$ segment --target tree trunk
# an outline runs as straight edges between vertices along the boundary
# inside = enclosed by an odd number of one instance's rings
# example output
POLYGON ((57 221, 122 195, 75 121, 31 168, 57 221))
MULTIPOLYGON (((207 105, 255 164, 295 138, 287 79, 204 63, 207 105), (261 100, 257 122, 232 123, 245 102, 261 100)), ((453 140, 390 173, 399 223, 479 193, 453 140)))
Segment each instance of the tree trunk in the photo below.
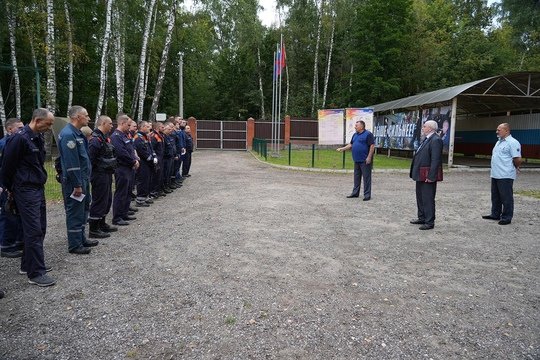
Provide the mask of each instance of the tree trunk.
POLYGON ((64 1, 64 5, 67 27, 68 52, 68 95, 67 112, 71 108, 73 99, 73 44, 71 24, 71 20, 68 6, 67 1, 64 1))
POLYGON ((172 41, 173 30, 175 25, 176 11, 176 0, 173 0, 172 7, 169 11, 168 26, 163 50, 161 60, 158 77, 155 90, 150 113, 150 120, 155 121, 157 109, 158 107, 161 94, 162 87, 164 80, 168 57, 172 41))
POLYGON ((47 83, 47 90, 48 94, 47 99, 47 109, 56 115, 57 105, 56 100, 57 92, 55 68, 55 44, 54 11, 53 0, 47 0, 47 24, 46 47, 47 83))
POLYGON ((353 82, 354 66, 355 65, 351 64, 350 76, 349 81, 349 100, 348 105, 351 106, 352 94, 353 86, 353 82))
POLYGON ((324 109, 326 104, 327 89, 328 87, 329 78, 331 66, 331 61, 332 57, 334 40, 335 26, 335 21, 336 17, 334 12, 332 15, 332 26, 330 42, 327 66, 324 87, 322 104, 322 108, 324 109))
POLYGON ((261 119, 265 119, 266 115, 265 117, 264 98, 263 85, 262 81, 261 66, 260 49, 261 48, 257 47, 258 68, 259 78, 259 88, 261 99, 261 119))
POLYGON ((107 6, 105 22, 105 34, 104 34, 101 52, 102 57, 101 57, 100 80, 100 88, 97 107, 95 117, 96 122, 101 114, 102 109, 104 101, 107 78, 107 70, 110 38, 111 34, 111 21, 113 0, 107 0, 107 6))
POLYGON ((156 0, 150 0, 150 5, 147 12, 146 21, 142 42, 142 47, 140 60, 139 67, 139 83, 138 85, 139 91, 138 97, 139 99, 138 103, 137 120, 142 122, 144 106, 145 90, 145 72, 146 66, 147 48, 149 39, 150 31, 153 15, 156 0))
POLYGON ((16 52, 16 37, 15 32, 16 24, 15 13, 13 9, 6 3, 8 26, 10 49, 11 61, 13 69, 13 73, 15 84, 15 91, 16 113, 16 117, 21 120, 21 101, 20 80, 18 70, 16 52))
POLYGON ((318 57, 320 42, 320 38, 322 25, 323 11, 325 0, 321 0, 319 12, 319 19, 317 31, 316 45, 314 57, 314 74, 313 78, 312 99, 311 115, 313 118, 314 114, 315 108, 318 95, 318 57))
POLYGON ((120 9, 118 9, 112 13, 113 18, 114 30, 114 53, 115 65, 116 87, 117 105, 117 109, 118 113, 124 112, 124 102, 125 80, 125 50, 123 40, 123 28, 121 24, 119 13, 120 9))
POLYGON ((3 97, 1 85, 1 81, 0 83, 0 120, 2 124, 4 137, 6 134, 5 124, 6 120, 6 115, 5 110, 3 97))

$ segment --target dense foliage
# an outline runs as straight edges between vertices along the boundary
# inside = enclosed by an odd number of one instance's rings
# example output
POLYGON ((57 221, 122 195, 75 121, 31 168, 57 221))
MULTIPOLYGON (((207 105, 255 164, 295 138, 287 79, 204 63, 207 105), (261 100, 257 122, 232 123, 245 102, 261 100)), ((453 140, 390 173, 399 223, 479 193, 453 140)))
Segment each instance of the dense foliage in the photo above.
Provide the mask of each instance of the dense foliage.
MULTIPOLYGON (((180 5, 176 13, 176 21, 158 111, 173 114, 178 113, 179 52, 184 53, 184 114, 202 119, 245 119, 250 116, 261 118, 261 81, 267 118, 271 107, 273 53, 282 33, 287 51, 288 81, 284 78, 283 91, 289 83, 288 113, 294 116, 311 117, 313 82, 316 86, 315 109, 321 106, 326 67, 330 55, 331 29, 335 26, 326 107, 366 106, 422 92, 508 72, 540 69, 540 6, 537 0, 503 0, 488 6, 487 0, 325 0, 278 0, 281 25, 264 27, 257 16, 258 0, 200 0, 190 12, 180 5), (321 27, 316 82, 313 77, 318 23, 321 27)), ((101 51, 105 31, 107 0, 54 0, 55 58, 57 116, 66 115, 68 100, 68 33, 71 28, 73 43, 73 104, 86 105, 92 117, 96 110, 100 86, 101 51), (70 19, 65 14, 65 4, 70 9, 70 19)), ((48 98, 46 64, 47 0, 4 0, 0 20, 0 82, 6 118, 16 115, 16 93, 7 16, 12 15, 16 25, 14 35, 20 90, 22 117, 27 120, 37 103, 33 52, 40 71, 40 97, 43 106, 48 98)), ((102 113, 113 115, 120 111, 133 112, 138 79, 142 40, 149 1, 136 0, 128 1, 114 0, 113 32, 122 38, 125 55, 125 98, 123 110, 118 108, 114 59, 111 51, 107 65, 107 79, 102 113)), ((148 117, 158 74, 172 0, 158 0, 148 44, 147 89, 144 104, 144 118, 148 117)))

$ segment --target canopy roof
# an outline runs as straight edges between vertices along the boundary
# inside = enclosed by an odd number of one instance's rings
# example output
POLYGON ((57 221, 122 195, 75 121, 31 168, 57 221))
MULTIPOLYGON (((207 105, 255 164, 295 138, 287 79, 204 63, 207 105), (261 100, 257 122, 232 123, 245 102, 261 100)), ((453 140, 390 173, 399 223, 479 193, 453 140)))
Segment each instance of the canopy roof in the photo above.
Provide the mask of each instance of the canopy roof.
POLYGON ((421 107, 425 108, 432 107, 451 101, 454 97, 458 97, 458 113, 482 114, 491 113, 498 113, 510 111, 527 111, 533 109, 540 110, 540 72, 520 72, 496 76, 459 85, 426 93, 416 95, 379 104, 372 106, 375 113, 401 109, 406 110, 413 110, 421 107))

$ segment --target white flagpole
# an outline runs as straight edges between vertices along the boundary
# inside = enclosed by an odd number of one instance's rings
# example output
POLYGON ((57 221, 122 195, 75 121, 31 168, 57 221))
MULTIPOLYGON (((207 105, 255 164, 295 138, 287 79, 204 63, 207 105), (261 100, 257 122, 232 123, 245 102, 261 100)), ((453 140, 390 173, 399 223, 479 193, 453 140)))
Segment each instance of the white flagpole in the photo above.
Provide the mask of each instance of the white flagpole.
POLYGON ((283 36, 281 33, 280 48, 280 60, 278 65, 279 71, 279 83, 278 108, 277 137, 278 153, 279 155, 280 147, 280 143, 281 123, 281 102, 282 74, 282 70, 281 65, 283 61, 283 58, 284 54, 282 53, 283 47, 283 36))
POLYGON ((273 152, 274 148, 274 141, 275 135, 274 137, 275 123, 274 125, 275 117, 275 105, 274 107, 275 101, 275 97, 276 77, 275 73, 276 69, 276 52, 274 52, 273 72, 272 74, 273 80, 272 91, 272 107, 271 128, 271 149, 273 152))

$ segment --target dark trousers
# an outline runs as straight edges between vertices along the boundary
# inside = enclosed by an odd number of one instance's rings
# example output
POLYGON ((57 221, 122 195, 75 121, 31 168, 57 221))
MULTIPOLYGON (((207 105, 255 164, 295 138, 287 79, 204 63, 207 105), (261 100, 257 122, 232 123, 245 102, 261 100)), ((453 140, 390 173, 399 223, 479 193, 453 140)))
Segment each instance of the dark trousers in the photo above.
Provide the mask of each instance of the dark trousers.
POLYGON ((360 192, 360 189, 362 178, 364 182, 364 198, 371 198, 371 184, 372 164, 367 164, 364 162, 354 162, 354 187, 352 193, 353 196, 358 196, 360 192))
POLYGON ((513 217, 514 206, 513 191, 513 179, 499 179, 491 178, 491 202, 492 200, 491 216, 502 220, 506 220, 511 221, 513 217))
POLYGON ((112 202, 112 174, 99 172, 93 172, 91 177, 92 193, 92 201, 90 209, 90 219, 97 220, 102 218, 106 216, 110 210, 112 202))
POLYGON ((28 188, 14 188, 14 198, 20 214, 22 225, 22 231, 24 243, 23 255, 21 261, 21 269, 27 272, 28 278, 32 278, 46 274, 45 267, 43 244, 47 226, 46 219, 46 208, 45 197, 43 188, 28 188))
POLYGON ((437 184, 437 182, 429 183, 418 181, 416 183, 416 195, 418 214, 418 219, 422 221, 427 225, 434 226, 435 218, 435 199, 437 184))
POLYGON ((171 176, 173 172, 174 168, 174 160, 173 158, 169 158, 164 160, 163 183, 165 187, 169 187, 171 180, 171 176))
POLYGON ((158 167, 157 171, 155 171, 154 175, 152 178, 152 192, 154 193, 158 193, 162 192, 163 186, 163 173, 165 165, 163 159, 163 157, 159 158, 158 159, 158 167))
POLYGON ((145 161, 141 161, 140 166, 137 171, 136 177, 137 189, 137 200, 142 201, 146 200, 146 198, 150 195, 152 178, 154 171, 148 162, 145 161))
POLYGON ((182 176, 188 175, 191 166, 192 152, 188 151, 187 151, 185 155, 184 161, 182 163, 182 176))
POLYGON ((22 249, 23 243, 21 223, 21 219, 19 215, 14 215, 4 209, 7 199, 7 193, 5 190, 0 196, 0 250, 3 252, 14 252, 22 249))
POLYGON ((182 163, 180 159, 182 155, 178 155, 178 159, 175 159, 174 162, 174 173, 173 178, 174 176, 175 180, 179 180, 181 176, 181 165, 182 163))
POLYGON ((73 192, 73 185, 67 184, 62 184, 66 216, 66 220, 68 243, 68 250, 71 250, 81 246, 86 242, 85 228, 88 218, 91 200, 91 196, 89 183, 83 181, 82 190, 85 195, 84 199, 81 202, 69 197, 73 192))
POLYGON ((182 180, 182 172, 183 162, 185 158, 185 155, 179 155, 179 159, 177 161, 177 170, 175 174, 176 179, 177 181, 182 180))
POLYGON ((127 166, 120 165, 115 172, 115 190, 113 198, 113 221, 115 222, 126 217, 128 214, 130 203, 130 193, 132 186, 131 184, 132 180, 132 169, 127 166))

